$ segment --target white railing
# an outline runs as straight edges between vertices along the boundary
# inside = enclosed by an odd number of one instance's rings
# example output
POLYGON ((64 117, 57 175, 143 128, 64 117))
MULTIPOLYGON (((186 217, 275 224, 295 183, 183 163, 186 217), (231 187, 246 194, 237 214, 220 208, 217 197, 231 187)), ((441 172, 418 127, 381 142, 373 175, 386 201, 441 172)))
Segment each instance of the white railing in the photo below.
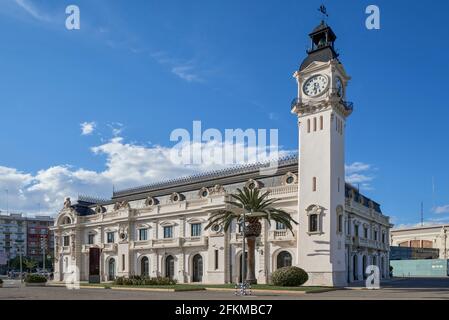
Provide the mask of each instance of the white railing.
POLYGON ((188 237, 184 239, 184 243, 183 246, 206 246, 208 243, 208 238, 204 236, 199 236, 201 237, 188 237))
POLYGON ((106 251, 115 251, 117 248, 117 244, 115 243, 107 243, 103 245, 103 250, 106 251))
POLYGON ((270 191, 270 195, 275 195, 293 193, 297 193, 298 191, 298 186, 297 184, 294 184, 290 185, 282 186, 270 188, 266 189, 270 191))
POLYGON ((269 241, 292 241, 296 239, 296 234, 291 232, 290 230, 274 230, 269 232, 269 241))

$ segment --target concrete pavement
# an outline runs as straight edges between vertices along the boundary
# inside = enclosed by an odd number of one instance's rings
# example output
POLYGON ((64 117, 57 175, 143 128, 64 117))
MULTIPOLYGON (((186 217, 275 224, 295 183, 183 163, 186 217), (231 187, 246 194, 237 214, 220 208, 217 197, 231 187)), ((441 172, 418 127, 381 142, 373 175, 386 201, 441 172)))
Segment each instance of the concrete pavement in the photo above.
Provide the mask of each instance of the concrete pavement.
POLYGON ((321 293, 303 294, 257 293, 252 296, 244 297, 236 297, 233 292, 209 291, 177 292, 153 292, 122 290, 83 288, 79 290, 69 290, 64 287, 20 287, 20 282, 7 280, 6 279, 4 288, 0 288, 0 299, 23 300, 242 300, 246 301, 259 300, 386 300, 397 299, 401 300, 430 299, 449 300, 449 278, 421 278, 419 279, 402 279, 399 281, 392 281, 383 285, 383 288, 379 290, 369 290, 365 289, 359 290, 339 290, 321 293))

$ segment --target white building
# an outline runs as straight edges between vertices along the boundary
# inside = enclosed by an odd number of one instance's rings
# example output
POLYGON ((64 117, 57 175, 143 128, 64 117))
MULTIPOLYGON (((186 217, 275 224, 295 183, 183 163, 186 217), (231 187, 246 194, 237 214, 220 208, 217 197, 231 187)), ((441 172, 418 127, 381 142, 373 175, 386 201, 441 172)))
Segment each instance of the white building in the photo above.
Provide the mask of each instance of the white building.
POLYGON ((404 247, 430 249, 428 248, 439 249, 439 259, 449 259, 449 225, 435 225, 433 226, 426 226, 391 230, 391 246, 395 246, 404 247))
POLYGON ((119 276, 141 275, 174 277, 181 283, 201 282, 208 283, 227 283, 239 281, 242 247, 242 237, 235 225, 227 233, 218 225, 207 231, 203 230, 212 211, 225 208, 225 202, 237 187, 249 186, 271 191, 270 196, 279 199, 277 206, 289 212, 298 223, 293 234, 280 225, 265 223, 257 246, 256 259, 256 276, 259 283, 269 282, 272 272, 283 266, 296 265, 306 270, 310 278, 308 285, 341 286, 364 278, 363 272, 369 264, 379 265, 382 277, 387 277, 390 219, 382 214, 379 204, 365 197, 344 181, 344 144, 346 119, 352 112, 352 104, 345 101, 346 89, 349 79, 334 49, 335 33, 323 22, 310 34, 312 46, 299 70, 294 73, 298 86, 298 95, 292 105, 292 113, 298 116, 299 130, 300 156, 280 160, 278 173, 269 177, 259 175, 260 164, 221 171, 114 193, 111 200, 80 199, 74 206, 67 200, 55 223, 55 278, 62 281, 73 264, 79 268, 81 280, 87 280, 90 274, 98 274, 103 281, 119 276))

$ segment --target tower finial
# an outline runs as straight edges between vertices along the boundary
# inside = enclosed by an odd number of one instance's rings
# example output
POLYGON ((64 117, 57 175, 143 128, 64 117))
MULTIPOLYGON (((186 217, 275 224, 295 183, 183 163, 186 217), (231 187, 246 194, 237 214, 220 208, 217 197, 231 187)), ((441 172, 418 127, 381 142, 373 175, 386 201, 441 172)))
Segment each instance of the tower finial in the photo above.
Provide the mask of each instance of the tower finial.
POLYGON ((319 8, 318 10, 322 15, 323 19, 322 17, 323 21, 327 19, 326 18, 330 17, 329 16, 327 12, 327 8, 326 8, 323 3, 319 8))

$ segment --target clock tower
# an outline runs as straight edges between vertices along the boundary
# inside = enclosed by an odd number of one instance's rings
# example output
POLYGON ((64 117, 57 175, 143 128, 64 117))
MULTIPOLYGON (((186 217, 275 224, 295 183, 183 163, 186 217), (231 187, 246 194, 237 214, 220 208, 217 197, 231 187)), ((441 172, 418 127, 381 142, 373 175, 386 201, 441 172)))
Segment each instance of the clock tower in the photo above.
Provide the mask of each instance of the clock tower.
POLYGON ((294 76, 298 85, 297 97, 292 104, 292 113, 298 116, 299 132, 299 213, 298 260, 298 266, 309 273, 308 285, 341 286, 348 283, 348 260, 345 245, 344 219, 345 203, 345 125, 347 117, 352 113, 352 104, 346 101, 346 87, 350 78, 346 73, 334 47, 336 36, 330 27, 323 21, 310 33, 311 43, 307 56, 294 76))

